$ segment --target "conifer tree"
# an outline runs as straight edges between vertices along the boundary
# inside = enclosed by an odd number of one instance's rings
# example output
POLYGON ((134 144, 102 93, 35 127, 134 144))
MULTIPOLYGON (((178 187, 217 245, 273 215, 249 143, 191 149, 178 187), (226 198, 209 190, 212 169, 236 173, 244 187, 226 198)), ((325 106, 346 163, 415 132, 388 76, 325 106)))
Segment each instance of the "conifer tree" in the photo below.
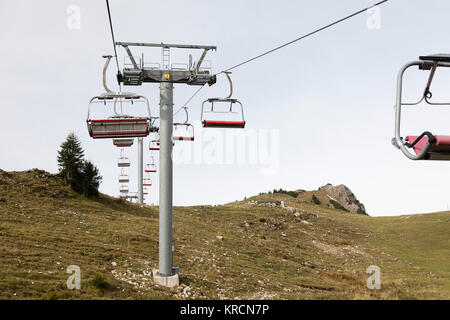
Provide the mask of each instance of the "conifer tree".
POLYGON ((98 189, 100 185, 102 178, 97 167, 89 160, 88 161, 84 161, 82 171, 83 184, 82 182, 83 194, 87 197, 98 196, 98 189))
POLYGON ((81 143, 75 134, 72 131, 61 145, 58 155, 57 160, 59 168, 59 175, 64 178, 67 182, 75 191, 80 192, 82 191, 82 171, 84 163, 84 152, 81 146, 81 143))

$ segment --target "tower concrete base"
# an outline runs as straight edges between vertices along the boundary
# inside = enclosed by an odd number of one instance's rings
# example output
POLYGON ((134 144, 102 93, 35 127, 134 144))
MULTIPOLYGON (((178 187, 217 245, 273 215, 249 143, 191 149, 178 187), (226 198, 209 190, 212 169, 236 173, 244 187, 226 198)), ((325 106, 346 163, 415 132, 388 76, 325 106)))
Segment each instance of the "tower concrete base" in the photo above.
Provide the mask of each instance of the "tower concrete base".
POLYGON ((170 288, 178 287, 180 283, 179 282, 179 269, 177 268, 173 268, 173 275, 169 276, 165 276, 161 275, 157 269, 153 269, 153 279, 156 284, 170 288))

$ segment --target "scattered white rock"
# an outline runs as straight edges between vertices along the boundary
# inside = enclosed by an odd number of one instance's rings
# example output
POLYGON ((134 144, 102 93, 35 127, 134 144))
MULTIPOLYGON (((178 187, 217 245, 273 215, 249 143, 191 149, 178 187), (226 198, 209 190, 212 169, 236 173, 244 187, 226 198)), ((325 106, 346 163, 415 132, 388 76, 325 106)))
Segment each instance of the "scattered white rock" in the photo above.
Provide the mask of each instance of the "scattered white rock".
POLYGON ((219 235, 215 237, 219 240, 223 240, 225 238, 223 236, 219 236, 219 235))
POLYGON ((116 262, 112 262, 111 265, 115 267, 116 265, 117 267, 117 263, 116 262))

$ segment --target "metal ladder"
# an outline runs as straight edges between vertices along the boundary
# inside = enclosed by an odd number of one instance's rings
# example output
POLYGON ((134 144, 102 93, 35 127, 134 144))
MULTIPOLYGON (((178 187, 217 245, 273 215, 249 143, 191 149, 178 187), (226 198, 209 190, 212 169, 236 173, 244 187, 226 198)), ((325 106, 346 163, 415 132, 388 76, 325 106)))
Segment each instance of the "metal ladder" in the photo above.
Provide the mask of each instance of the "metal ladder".
POLYGON ((170 48, 163 47, 162 50, 162 55, 163 69, 165 70, 169 70, 170 68, 170 48))

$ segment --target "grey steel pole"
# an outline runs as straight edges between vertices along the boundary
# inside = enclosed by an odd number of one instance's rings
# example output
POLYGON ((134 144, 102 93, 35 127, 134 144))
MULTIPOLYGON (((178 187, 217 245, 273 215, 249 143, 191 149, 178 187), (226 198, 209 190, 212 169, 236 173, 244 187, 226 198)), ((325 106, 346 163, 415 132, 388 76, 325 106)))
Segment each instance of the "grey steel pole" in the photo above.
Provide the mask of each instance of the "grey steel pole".
POLYGON ((172 264, 172 189, 173 174, 172 151, 173 144, 172 140, 173 122, 173 83, 167 82, 160 82, 160 127, 159 131, 160 139, 160 181, 159 204, 159 273, 163 276, 169 276, 173 275, 172 264))
POLYGON ((143 198, 143 138, 138 138, 138 203, 142 204, 144 203, 143 198))

